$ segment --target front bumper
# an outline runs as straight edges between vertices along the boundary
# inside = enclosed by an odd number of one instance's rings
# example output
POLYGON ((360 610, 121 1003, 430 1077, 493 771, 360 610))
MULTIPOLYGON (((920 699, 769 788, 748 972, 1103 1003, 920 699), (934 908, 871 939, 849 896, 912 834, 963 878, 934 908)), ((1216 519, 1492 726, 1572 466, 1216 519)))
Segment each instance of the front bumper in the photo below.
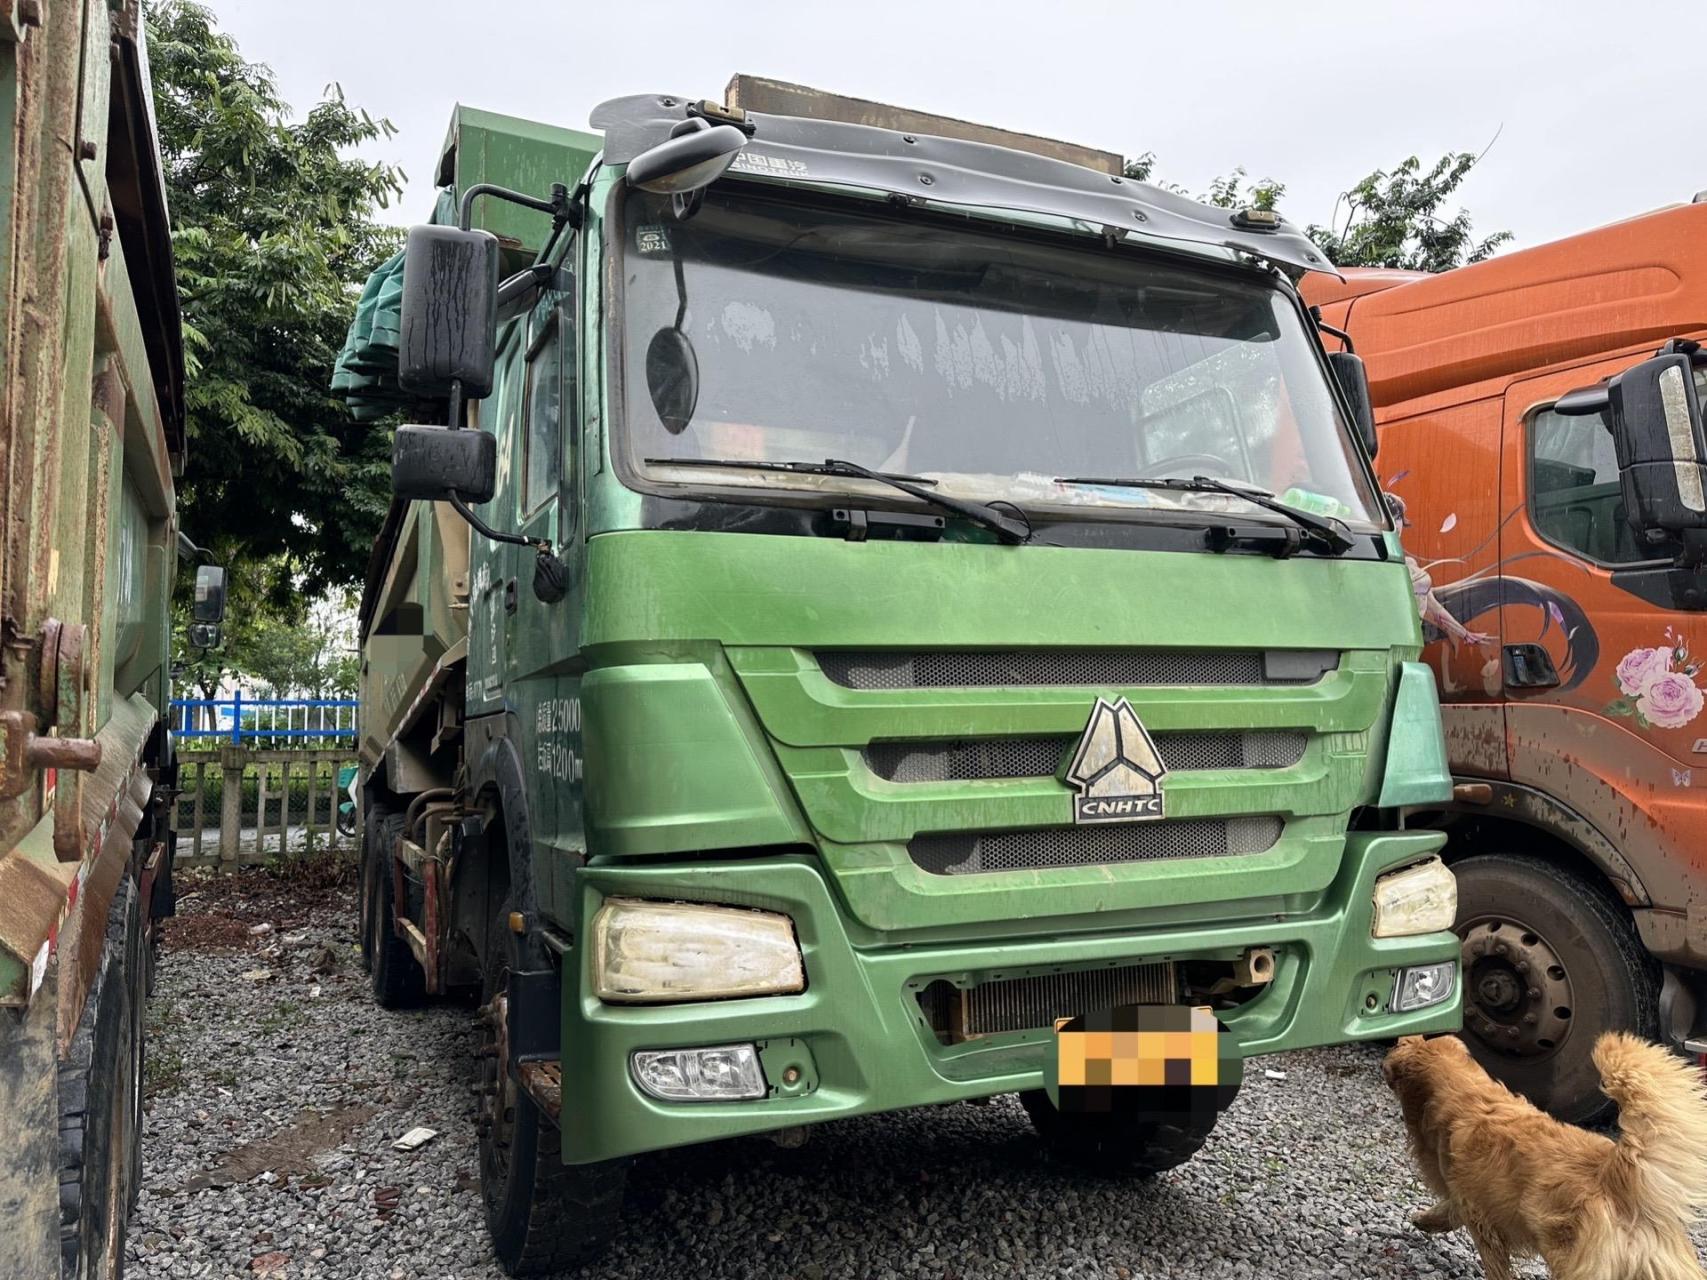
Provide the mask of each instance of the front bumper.
POLYGON ((1308 910, 1285 916, 1240 911, 1238 902, 1216 904, 1213 923, 1146 922, 1143 909, 1112 904, 1095 915, 1035 921, 1036 934, 994 942, 946 919, 930 941, 899 944, 850 925, 817 863, 805 856, 697 864, 589 866, 579 870, 579 937, 587 939, 592 916, 609 896, 715 902, 784 912, 795 920, 809 983, 803 994, 649 1007, 605 1005, 592 996, 591 961, 584 947, 566 959, 581 967, 578 980, 563 982, 562 1149, 566 1163, 579 1163, 899 1108, 956 1101, 1041 1087, 1051 1033, 1039 1030, 943 1046, 927 1026, 915 993, 936 978, 972 983, 1053 968, 1231 956, 1252 945, 1272 946, 1278 956, 1274 980, 1256 997, 1223 1015, 1245 1057, 1333 1043, 1457 1029, 1461 997, 1412 1014, 1387 1010, 1398 968, 1456 959, 1460 943, 1449 931, 1396 940, 1370 937, 1373 883, 1381 873, 1438 851, 1444 837, 1421 833, 1352 833, 1336 879, 1308 910), (730 1103, 662 1102, 642 1094, 628 1070, 634 1050, 757 1043, 770 1090, 765 1099, 730 1103))

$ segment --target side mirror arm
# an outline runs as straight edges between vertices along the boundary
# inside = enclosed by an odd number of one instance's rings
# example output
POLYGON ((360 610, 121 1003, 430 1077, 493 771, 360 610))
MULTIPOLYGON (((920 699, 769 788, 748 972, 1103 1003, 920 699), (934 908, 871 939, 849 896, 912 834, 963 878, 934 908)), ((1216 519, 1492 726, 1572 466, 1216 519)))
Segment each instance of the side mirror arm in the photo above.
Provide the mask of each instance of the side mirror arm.
POLYGON ((487 524, 466 502, 459 493, 453 490, 448 493, 447 500, 454 510, 477 532, 490 541, 512 545, 531 547, 542 554, 549 554, 552 546, 548 541, 499 531, 487 524))
POLYGON ((458 493, 451 491, 448 500, 453 509, 477 532, 491 541, 534 548, 536 555, 532 586, 536 597, 545 603, 555 603, 567 593, 568 568, 562 559, 554 554, 550 541, 497 531, 492 528, 470 508, 458 493))

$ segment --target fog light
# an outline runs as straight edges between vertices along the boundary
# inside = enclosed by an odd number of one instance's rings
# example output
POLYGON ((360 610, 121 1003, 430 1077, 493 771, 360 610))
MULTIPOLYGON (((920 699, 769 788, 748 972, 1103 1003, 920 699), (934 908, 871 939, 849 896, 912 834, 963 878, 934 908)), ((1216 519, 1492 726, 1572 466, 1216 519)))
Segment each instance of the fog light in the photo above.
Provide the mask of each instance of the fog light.
POLYGON ((1374 886, 1374 914, 1372 932, 1374 937, 1398 937, 1448 930, 1455 920, 1457 904, 1455 877, 1436 856, 1413 866, 1381 876, 1374 886))
POLYGON ((1392 1006, 1393 1012, 1410 1012, 1434 1006, 1449 1000, 1453 994, 1458 962, 1448 961, 1436 964, 1408 967, 1400 970, 1395 984, 1392 1006))
POLYGON ((594 990, 601 1000, 624 1003, 656 1003, 798 992, 804 989, 803 962, 789 917, 775 913, 717 906, 612 898, 593 917, 594 990))
POLYGON ((766 1096, 767 1088, 754 1044, 739 1044, 701 1048, 635 1052, 630 1060, 634 1079, 645 1093, 665 1101, 709 1101, 754 1099, 766 1096))

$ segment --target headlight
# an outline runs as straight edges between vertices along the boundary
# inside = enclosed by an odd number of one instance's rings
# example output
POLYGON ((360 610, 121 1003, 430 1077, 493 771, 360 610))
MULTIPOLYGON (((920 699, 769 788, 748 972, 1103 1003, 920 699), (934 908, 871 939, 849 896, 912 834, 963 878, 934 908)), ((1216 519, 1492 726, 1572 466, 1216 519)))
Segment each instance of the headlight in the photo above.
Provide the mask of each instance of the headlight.
POLYGON ((777 913, 684 903, 609 898, 593 918, 594 990, 602 1001, 625 1003, 657 1003, 798 992, 805 989, 803 963, 790 918, 777 913))
POLYGON ((1415 935, 1450 929, 1455 919, 1457 906, 1455 877, 1438 858, 1431 858, 1424 862, 1380 877, 1375 884, 1372 935, 1376 937, 1394 937, 1415 935))
POLYGON ((765 1097, 767 1089, 755 1046, 750 1043, 705 1048, 634 1052, 631 1058, 631 1068, 635 1079, 643 1091, 654 1097, 668 1101, 750 1100, 765 1097))
POLYGON ((1453 993, 1457 966, 1455 961, 1404 968, 1397 975, 1392 1001, 1393 1012, 1409 1012, 1431 1007, 1449 1000, 1453 993))

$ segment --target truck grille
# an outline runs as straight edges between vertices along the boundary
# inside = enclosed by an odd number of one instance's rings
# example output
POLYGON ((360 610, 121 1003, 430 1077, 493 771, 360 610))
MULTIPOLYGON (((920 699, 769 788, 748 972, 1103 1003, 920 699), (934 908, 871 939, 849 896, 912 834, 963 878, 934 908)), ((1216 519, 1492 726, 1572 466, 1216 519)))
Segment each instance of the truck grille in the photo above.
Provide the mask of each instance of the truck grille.
POLYGON ((1224 686, 1311 685, 1338 666, 1339 653, 1321 650, 1228 651, 1143 649, 1123 650, 1074 649, 997 652, 955 651, 896 652, 884 651, 822 651, 816 655, 822 670, 836 684, 855 690, 893 690, 917 688, 1086 686, 1112 688, 1196 685, 1224 686))
POLYGON ((1120 825, 1080 826, 991 833, 966 832, 917 836, 908 846, 912 861, 928 874, 949 875, 1069 867, 1176 858, 1210 857, 1264 852, 1276 843, 1284 827, 1281 819, 1274 814, 1210 819, 1161 820, 1120 825))
MULTIPOLYGON (((1077 740, 1077 736, 913 742, 899 741, 873 743, 862 753, 865 764, 878 778, 897 783, 911 783, 1042 777, 1055 776, 1077 740)), ((1178 771, 1213 769, 1271 769, 1291 766, 1301 760, 1306 744, 1306 734, 1294 732, 1254 731, 1250 732, 1164 731, 1152 735, 1166 768, 1178 771)))
POLYGON ((927 1024, 941 1042, 950 1044, 987 1035, 1051 1027, 1056 1019, 1134 1004, 1169 1004, 1178 1002, 1178 986, 1173 963, 1159 963, 997 980, 962 989, 943 979, 930 983, 917 997, 927 1024))

